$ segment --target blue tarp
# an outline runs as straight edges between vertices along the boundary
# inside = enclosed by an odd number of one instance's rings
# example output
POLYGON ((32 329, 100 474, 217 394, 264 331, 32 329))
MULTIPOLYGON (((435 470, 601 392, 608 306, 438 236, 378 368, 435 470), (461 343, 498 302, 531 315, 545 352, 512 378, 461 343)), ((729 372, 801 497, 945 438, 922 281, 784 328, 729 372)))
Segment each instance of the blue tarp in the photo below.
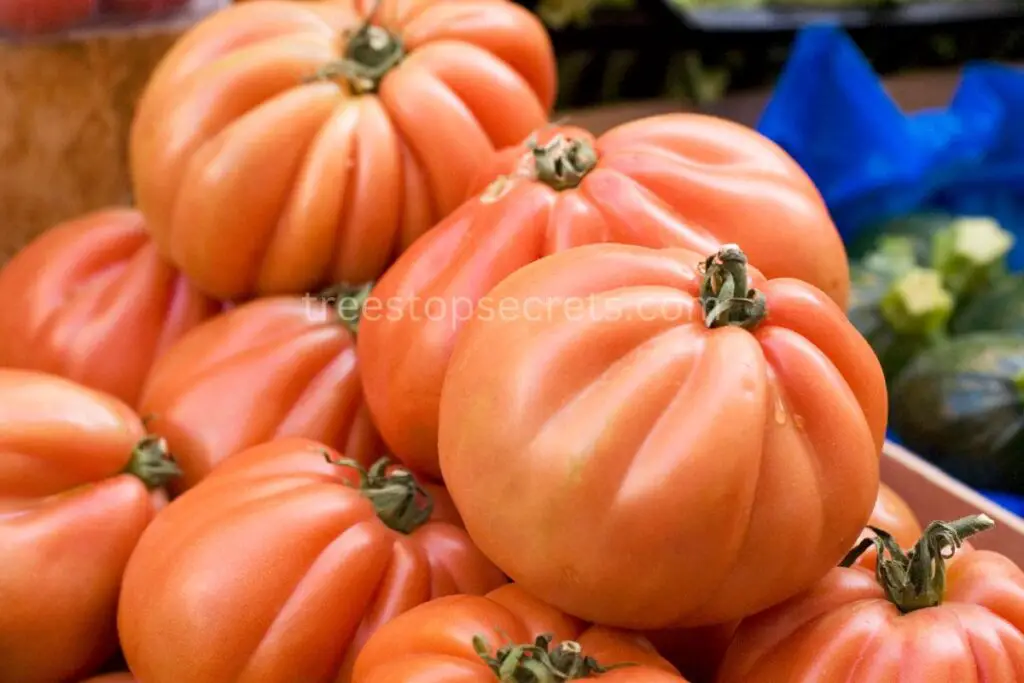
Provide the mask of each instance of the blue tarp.
MULTIPOLYGON (((976 63, 965 66, 958 88, 946 107, 905 114, 885 91, 883 84, 853 40, 838 26, 810 26, 799 33, 787 64, 757 129, 781 145, 808 173, 819 188, 845 241, 850 241, 866 226, 915 211, 933 209, 962 214, 991 215, 1019 237, 1009 262, 1015 270, 1024 269, 1024 70, 990 63, 976 63)), ((1024 514, 1024 499, 991 493, 994 500, 1017 513, 1024 514)))

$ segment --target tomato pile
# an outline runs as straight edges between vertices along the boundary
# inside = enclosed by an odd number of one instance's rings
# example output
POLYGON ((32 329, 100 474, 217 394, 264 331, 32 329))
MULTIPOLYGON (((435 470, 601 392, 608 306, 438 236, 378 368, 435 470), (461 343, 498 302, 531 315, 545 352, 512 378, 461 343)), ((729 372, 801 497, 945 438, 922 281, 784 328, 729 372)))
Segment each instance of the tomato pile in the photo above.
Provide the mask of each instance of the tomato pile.
POLYGON ((535 17, 508 0, 329 0, 319 3, 255 0, 224 9, 188 31, 157 68, 137 110, 130 147, 136 207, 104 210, 56 227, 22 250, 0 272, 0 548, 0 683, 346 683, 765 682, 1010 683, 1024 680, 1024 572, 1000 554, 972 548, 967 539, 993 525, 985 515, 925 524, 878 477, 889 403, 881 363, 846 315, 851 279, 845 249, 813 183, 779 147, 741 125, 701 115, 668 115, 628 122, 602 135, 546 121, 555 95, 555 64, 550 41, 535 17))

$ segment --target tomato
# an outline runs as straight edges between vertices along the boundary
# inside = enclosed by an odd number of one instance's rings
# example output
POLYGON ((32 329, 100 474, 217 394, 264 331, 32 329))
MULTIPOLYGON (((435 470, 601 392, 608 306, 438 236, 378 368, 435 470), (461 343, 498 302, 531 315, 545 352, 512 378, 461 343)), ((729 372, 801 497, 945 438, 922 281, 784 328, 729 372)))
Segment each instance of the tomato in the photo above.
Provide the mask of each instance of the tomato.
POLYGON ((530 680, 541 683, 594 678, 606 683, 679 683, 685 680, 638 634, 586 624, 551 607, 512 583, 482 596, 453 595, 418 606, 382 627, 367 643, 356 661, 352 683, 490 683, 500 678, 499 671, 508 672, 502 681, 530 680))
POLYGON ((160 441, 147 436, 139 418, 122 402, 61 378, 27 371, 4 369, 0 373, 0 538, 3 557, 0 575, 0 683, 45 683, 78 679, 95 671, 117 650, 116 605, 122 573, 138 538, 166 498, 156 488, 177 473, 160 441))
POLYGON ((166 438, 183 473, 177 489, 191 487, 228 456, 277 437, 293 436, 308 437, 331 445, 366 465, 384 450, 364 403, 355 346, 349 330, 328 303, 308 297, 271 297, 241 305, 195 328, 155 364, 140 401, 140 412, 148 417, 150 430, 166 438))
POLYGON ((836 567, 808 591, 742 623, 728 651, 718 681, 724 683, 871 681, 891 683, 1007 683, 1024 679, 1024 573, 1011 560, 997 553, 963 548, 947 563, 947 558, 965 536, 992 521, 977 516, 945 525, 930 525, 913 553, 900 557, 885 551, 887 571, 876 576, 862 567, 836 567))
POLYGON ((506 276, 543 256, 579 245, 613 242, 653 247, 676 246, 710 254, 724 242, 740 242, 756 266, 771 277, 794 276, 819 286, 845 309, 850 282, 843 244, 815 187, 799 167, 774 143, 738 124, 698 115, 678 114, 643 119, 620 126, 596 140, 578 128, 555 127, 541 134, 538 150, 525 153, 522 147, 506 151, 485 178, 508 172, 481 195, 470 200, 406 252, 380 280, 372 296, 381 310, 365 317, 360 344, 369 405, 388 447, 411 468, 437 475, 437 419, 441 383, 457 336, 482 297, 506 276))
POLYGON ((506 582, 504 577, 471 543, 441 487, 418 485, 407 470, 377 464, 367 472, 319 444, 305 439, 285 439, 259 445, 228 460, 202 483, 171 503, 144 534, 125 572, 118 622, 126 662, 138 678, 147 683, 322 683, 346 681, 357 650, 376 629, 399 614, 429 599, 455 593, 483 594, 506 582))
POLYGON ((875 355, 835 303, 811 285, 792 279, 765 280, 732 244, 706 260, 691 251, 605 244, 577 248, 548 257, 516 272, 492 290, 460 335, 444 382, 440 414, 440 464, 445 481, 474 541, 515 582, 568 613, 606 625, 646 629, 723 623, 763 609, 806 588, 844 557, 867 521, 876 497, 887 406, 884 377, 875 355))
POLYGON ((400 251, 463 201, 472 180, 497 149, 520 141, 545 121, 556 91, 553 49, 543 25, 527 10, 508 0, 343 0, 321 3, 264 1, 230 6, 194 26, 158 65, 139 103, 131 132, 130 159, 136 199, 162 252, 206 291, 222 299, 302 292, 335 282, 362 283, 377 277, 400 251))
POLYGON ((0 0, 0 33, 9 32, 15 35, 34 35, 65 30, 83 23, 93 17, 96 11, 96 0, 0 0))
POLYGON ((92 213, 49 229, 17 254, 0 270, 0 298, 5 302, 0 314, 0 365, 36 370, 63 376, 135 405, 154 360, 184 333, 222 308, 219 304, 199 293, 186 279, 161 259, 145 230, 141 214, 131 209, 110 209, 92 213))
MULTIPOLYGON (((884 484, 880 484, 875 506, 867 525, 890 533, 901 548, 911 548, 921 535, 922 529, 916 516, 907 503, 894 491, 884 484)), ((870 569, 874 569, 877 556, 873 548, 868 548, 856 562, 870 569)), ((855 545, 859 545, 865 539, 874 538, 874 532, 869 528, 864 528, 855 545)))

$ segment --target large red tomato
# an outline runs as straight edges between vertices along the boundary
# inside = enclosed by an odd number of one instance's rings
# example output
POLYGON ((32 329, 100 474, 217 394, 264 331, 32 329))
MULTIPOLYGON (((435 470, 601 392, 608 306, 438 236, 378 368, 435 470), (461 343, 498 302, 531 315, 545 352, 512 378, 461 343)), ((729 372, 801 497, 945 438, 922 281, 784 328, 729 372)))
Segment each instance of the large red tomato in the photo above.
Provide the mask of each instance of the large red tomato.
POLYGON ((150 430, 166 438, 184 475, 176 484, 180 489, 194 485, 226 457, 269 440, 287 436, 305 437, 331 445, 356 460, 369 465, 384 449, 365 406, 354 342, 348 326, 337 314, 337 307, 310 297, 274 297, 246 303, 199 326, 168 351, 154 367, 139 404, 141 413, 147 417, 150 430))
POLYGON ((768 607, 804 589, 835 565, 856 541, 875 503, 887 408, 884 376, 874 353, 835 303, 811 285, 792 279, 763 280, 733 244, 706 260, 691 251, 597 244, 566 251, 523 268, 494 288, 460 336, 445 379, 440 412, 440 464, 452 497, 479 547, 518 584, 567 612, 598 623, 644 629, 723 623, 768 607))
POLYGON ((718 679, 719 683, 749 683, 863 681, 894 683, 1011 683, 1024 680, 1024 572, 1004 555, 962 547, 951 561, 947 561, 963 538, 992 522, 983 516, 930 526, 910 554, 880 550, 886 570, 874 575, 863 567, 835 568, 810 590, 774 608, 744 621, 730 645, 718 679))
POLYGON ((361 283, 376 278, 399 252, 464 200, 472 180, 498 148, 517 143, 545 121, 556 88, 552 46, 541 23, 526 9, 506 0, 340 0, 318 4, 267 0, 234 5, 206 19, 184 36, 157 68, 139 104, 131 133, 131 166, 136 198, 162 251, 204 290, 227 300, 254 294, 302 293, 333 282, 361 283))
POLYGON ((122 402, 58 377, 19 370, 0 370, 0 629, 0 683, 48 683, 75 680, 96 671, 117 649, 116 606, 122 573, 140 536, 166 497, 154 490, 177 472, 159 440, 148 438, 138 417, 122 402))
POLYGON ((352 683, 491 683, 495 681, 533 681, 543 683, 595 678, 605 683, 685 683, 684 679, 640 635, 583 623, 538 600, 516 585, 505 585, 483 596, 451 596, 418 606, 387 624, 366 644, 356 663, 352 683))
POLYGON ((451 593, 483 594, 506 582, 504 577, 471 543, 441 487, 419 486, 407 470, 377 466, 366 472, 315 442, 288 438, 259 446, 230 459, 199 485, 172 502, 144 534, 125 572, 118 622, 125 659, 140 681, 155 683, 344 683, 361 644, 381 625, 418 604, 451 593))
POLYGON ((110 394, 134 406, 154 360, 184 333, 218 311, 222 306, 198 292, 184 277, 161 259, 146 233, 141 214, 128 208, 99 211, 49 229, 12 258, 0 271, 0 362, 2 366, 37 370, 60 375, 110 394))
POLYGON ((652 247, 675 246, 710 254, 724 242, 740 242, 755 265, 770 277, 795 276, 821 288, 844 309, 850 282, 843 244, 816 189, 806 175, 780 148, 747 127, 705 116, 680 114, 643 119, 615 128, 597 140, 581 129, 557 127, 543 133, 535 153, 519 148, 506 151, 487 178, 509 172, 480 196, 472 199, 411 248, 379 282, 373 294, 380 311, 365 318, 360 345, 369 404, 388 447, 410 467, 437 475, 437 405, 442 380, 457 335, 483 296, 510 273, 546 255, 586 243, 615 242, 652 247))

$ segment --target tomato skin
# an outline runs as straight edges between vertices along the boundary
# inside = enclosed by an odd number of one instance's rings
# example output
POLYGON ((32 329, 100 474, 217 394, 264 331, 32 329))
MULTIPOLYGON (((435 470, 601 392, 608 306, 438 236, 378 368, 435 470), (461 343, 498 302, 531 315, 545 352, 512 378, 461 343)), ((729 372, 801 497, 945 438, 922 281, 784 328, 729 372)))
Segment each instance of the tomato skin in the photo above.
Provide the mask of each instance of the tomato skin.
POLYGON ((149 492, 139 477, 121 473, 145 432, 138 417, 122 402, 58 377, 18 370, 0 369, 0 520, 0 545, 5 560, 0 566, 0 683, 49 683, 82 677, 98 669, 117 649, 116 604, 122 573, 135 544, 163 501, 159 494, 149 492))
POLYGON ((98 211, 51 228, 18 253, 0 270, 0 297, 5 302, 0 314, 0 365, 57 374, 112 395, 134 407, 153 361, 183 334, 220 310, 222 305, 202 295, 184 277, 161 259, 146 232, 142 215, 132 209, 110 209, 98 211))
POLYGON ((902 614, 887 600, 872 574, 863 567, 835 568, 809 591, 763 613, 743 621, 726 656, 718 683, 773 683, 784 680, 805 683, 823 683, 841 680, 898 683, 1007 683, 1024 679, 1024 573, 1009 559, 991 551, 972 550, 966 546, 950 562, 945 602, 939 606, 902 614))
POLYGON ((181 39, 157 68, 138 106, 131 133, 130 160, 136 199, 162 252, 204 290, 222 299, 308 292, 336 282, 361 283, 377 278, 399 252, 463 201, 474 176, 498 148, 517 143, 544 121, 554 99, 555 67, 552 45, 541 22, 527 10, 507 0, 420 0, 342 0, 324 3, 270 1, 235 4, 201 22, 181 39), (407 56, 382 78, 376 95, 353 95, 342 81, 305 81, 343 56, 346 33, 357 29, 374 6, 376 22, 401 38, 407 56))
MULTIPOLYGON (((379 625, 427 599, 453 593, 486 593, 506 581, 472 544, 447 505, 439 505, 430 521, 406 536, 382 524, 369 501, 355 487, 355 472, 325 461, 325 446, 305 439, 284 439, 257 446, 228 460, 202 483, 171 503, 143 536, 125 572, 118 622, 125 658, 131 670, 145 683, 251 683, 312 683, 344 681, 357 649, 379 625)), ((437 501, 445 502, 441 487, 426 487, 437 501)))
POLYGON ((848 552, 869 517, 878 491, 878 461, 884 439, 887 402, 883 373, 869 347, 830 298, 803 282, 784 279, 766 280, 751 268, 750 281, 767 299, 767 317, 752 333, 738 327, 707 328, 696 296, 701 280, 696 268, 705 258, 692 252, 606 244, 582 247, 548 257, 513 274, 488 294, 488 299, 519 305, 519 315, 478 313, 461 332, 444 382, 440 418, 440 462, 445 481, 474 541, 513 581, 566 612, 606 625, 643 629, 723 623, 759 611, 808 587, 848 552))
POLYGON ((556 642, 575 641, 583 647, 583 654, 591 656, 604 666, 625 662, 636 665, 613 670, 594 677, 607 683, 686 683, 684 679, 638 634, 586 624, 542 602, 514 584, 508 584, 481 596, 449 596, 417 607, 388 623, 366 644, 356 662, 351 683, 489 683, 497 678, 475 651, 471 642, 474 635, 485 637, 493 654, 497 647, 509 643, 532 644, 538 635, 551 634, 556 642))
POLYGON ((9 32, 15 35, 36 35, 69 29, 85 22, 94 16, 97 9, 97 0, 0 0, 0 33, 9 32))
MULTIPOLYGON (((387 305, 387 312, 363 319, 360 344, 370 408, 390 449, 410 467, 437 476, 437 424, 441 384, 457 335, 482 297, 510 273, 547 255, 580 245, 613 242, 652 247, 682 247, 710 255, 724 242, 739 242, 754 265, 771 277, 794 276, 819 286, 845 309, 849 286, 849 273, 843 244, 816 189, 804 173, 781 149, 755 132, 737 124, 694 114, 676 114, 642 119, 616 128, 597 139, 582 129, 554 126, 537 134, 541 145, 559 135, 587 142, 598 152, 597 163, 576 188, 558 191, 539 181, 517 176, 498 193, 487 191, 467 202, 404 253, 378 283, 373 296, 387 305)), ((476 189, 521 166, 525 147, 506 149, 476 185, 476 189)))
POLYGON ((270 439, 290 436, 305 437, 326 443, 367 465, 384 449, 364 404, 355 345, 348 329, 331 316, 329 308, 311 298, 274 297, 245 303, 197 327, 170 350, 155 364, 140 401, 140 413, 149 416, 149 430, 166 438, 183 475, 174 488, 179 491, 195 485, 225 458, 270 439))

